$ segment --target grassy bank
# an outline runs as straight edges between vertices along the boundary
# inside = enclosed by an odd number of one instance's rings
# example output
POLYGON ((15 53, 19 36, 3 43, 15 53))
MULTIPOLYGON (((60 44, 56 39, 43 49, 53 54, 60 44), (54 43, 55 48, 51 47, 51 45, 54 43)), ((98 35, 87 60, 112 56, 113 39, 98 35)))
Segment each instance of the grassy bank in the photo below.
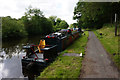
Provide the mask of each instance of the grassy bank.
POLYGON ((72 53, 70 54, 75 53, 79 53, 80 55, 81 51, 84 55, 85 50, 84 50, 86 46, 87 41, 88 39, 87 40, 88 34, 87 30, 85 33, 87 35, 83 35, 78 39, 70 46, 65 50, 61 53, 62 54, 58 56, 57 59, 46 68, 37 79, 42 78, 77 78, 79 77, 82 64, 83 57, 82 59, 82 57, 68 56, 61 56, 65 53, 72 53))
MULTIPOLYGON (((119 57, 120 53, 118 53, 118 49, 119 50, 118 47, 118 36, 115 37, 114 34, 114 27, 106 26, 104 26, 104 27, 98 30, 94 31, 94 32, 101 42, 108 53, 110 53, 112 59, 118 67, 120 70, 120 61, 119 63, 120 59, 120 55, 119 57), (99 34, 102 33, 102 35, 99 34), (119 54, 119 55, 118 56, 118 54, 119 54)), ((119 51, 119 52, 120 52, 120 51, 119 51)))

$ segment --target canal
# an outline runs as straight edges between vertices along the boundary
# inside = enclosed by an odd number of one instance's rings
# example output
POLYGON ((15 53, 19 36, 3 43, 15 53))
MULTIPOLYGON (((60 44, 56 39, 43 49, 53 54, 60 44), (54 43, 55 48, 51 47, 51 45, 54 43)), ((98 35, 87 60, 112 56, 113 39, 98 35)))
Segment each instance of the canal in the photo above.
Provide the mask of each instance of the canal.
POLYGON ((25 51, 26 50, 22 49, 23 45, 31 44, 35 44, 38 45, 41 38, 40 36, 34 36, 36 37, 32 37, 21 39, 12 39, 2 40, 2 48, 0 48, 0 80, 3 78, 24 78, 24 76, 22 72, 22 69, 21 60, 24 55, 26 55, 25 51))

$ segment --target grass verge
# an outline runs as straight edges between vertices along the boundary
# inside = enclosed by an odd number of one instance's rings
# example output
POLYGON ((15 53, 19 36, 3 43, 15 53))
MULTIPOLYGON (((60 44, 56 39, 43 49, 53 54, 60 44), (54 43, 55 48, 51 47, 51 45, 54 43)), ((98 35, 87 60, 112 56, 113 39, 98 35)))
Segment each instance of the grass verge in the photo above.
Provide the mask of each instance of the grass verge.
POLYGON ((114 27, 106 26, 104 26, 104 27, 98 30, 94 31, 94 32, 103 45, 107 52, 110 53, 112 59, 118 67, 120 70, 120 53, 118 52, 120 52, 118 48, 118 36, 114 36, 114 27), (102 33, 102 35, 99 34, 102 33))
POLYGON ((58 56, 57 59, 46 68, 45 69, 40 75, 37 79, 42 78, 78 78, 80 74, 80 71, 82 66, 82 62, 83 58, 82 57, 68 56, 61 56, 65 53, 72 53, 70 54, 75 53, 81 53, 81 51, 84 55, 85 51, 86 44, 88 40, 87 38, 88 36, 88 30, 87 32, 86 30, 85 35, 83 35, 79 38, 70 46, 68 48, 62 52, 61 51, 61 55, 58 56))

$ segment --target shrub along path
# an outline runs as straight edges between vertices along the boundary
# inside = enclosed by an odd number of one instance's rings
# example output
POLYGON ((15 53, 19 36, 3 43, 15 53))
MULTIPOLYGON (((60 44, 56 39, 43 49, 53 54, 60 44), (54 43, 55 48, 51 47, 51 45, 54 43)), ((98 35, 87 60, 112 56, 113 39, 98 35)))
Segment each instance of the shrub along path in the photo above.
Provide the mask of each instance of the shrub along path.
POLYGON ((116 78, 120 77, 120 74, 116 67, 114 66, 112 61, 107 53, 103 47, 100 42, 97 38, 94 33, 90 31, 89 34, 89 39, 87 44, 87 48, 85 57, 83 61, 83 64, 81 73, 80 78, 116 78))

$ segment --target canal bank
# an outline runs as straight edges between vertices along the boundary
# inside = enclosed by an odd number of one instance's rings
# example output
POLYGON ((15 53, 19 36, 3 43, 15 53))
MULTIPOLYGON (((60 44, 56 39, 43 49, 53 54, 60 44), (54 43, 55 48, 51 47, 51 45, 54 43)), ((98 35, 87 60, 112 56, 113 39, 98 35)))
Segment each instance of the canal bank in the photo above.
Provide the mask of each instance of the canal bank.
POLYGON ((79 77, 82 64, 83 57, 77 56, 66 56, 63 54, 67 53, 74 54, 72 53, 78 54, 83 53, 84 56, 86 44, 88 40, 87 37, 88 37, 88 33, 86 30, 85 35, 83 35, 79 38, 65 50, 62 52, 61 53, 56 59, 53 63, 52 63, 46 68, 45 69, 40 75, 37 79, 39 80, 41 78, 77 78, 79 77))
MULTIPOLYGON (((36 36, 38 37, 26 38, 17 40, 11 39, 13 40, 9 40, 3 41, 3 43, 2 48, 0 52, 1 57, 0 58, 0 64, 2 65, 0 69, 0 78, 25 78, 22 72, 22 68, 21 61, 22 57, 25 55, 25 51, 22 48, 23 45, 30 44, 34 44, 38 45, 40 40, 40 36, 36 36)), ((52 68, 54 68, 54 70, 52 71, 55 71, 55 75, 52 76, 49 72, 53 72, 51 71, 49 71, 48 70, 48 75, 46 77, 49 75, 49 73, 52 79, 53 76, 53 78, 59 76, 57 77, 61 77, 63 75, 64 75, 63 77, 67 77, 71 70, 73 70, 75 68, 74 72, 78 73, 70 76, 68 77, 75 77, 80 74, 81 63, 83 58, 79 57, 71 56, 63 56, 64 53, 71 53, 71 54, 73 53, 78 54, 82 52, 84 55, 84 49, 87 42, 87 38, 88 34, 89 33, 85 32, 86 35, 84 35, 78 39, 70 46, 59 55, 54 62, 50 64, 50 66, 46 68, 40 75, 41 77, 43 76, 44 78, 44 73, 46 72, 47 68, 49 69, 50 68, 55 65, 57 66, 52 68), (65 71, 63 70, 67 70, 68 68, 68 71, 65 71), (72 62, 73 64, 70 63, 72 62), (58 70, 57 68, 58 66, 58 70)))

